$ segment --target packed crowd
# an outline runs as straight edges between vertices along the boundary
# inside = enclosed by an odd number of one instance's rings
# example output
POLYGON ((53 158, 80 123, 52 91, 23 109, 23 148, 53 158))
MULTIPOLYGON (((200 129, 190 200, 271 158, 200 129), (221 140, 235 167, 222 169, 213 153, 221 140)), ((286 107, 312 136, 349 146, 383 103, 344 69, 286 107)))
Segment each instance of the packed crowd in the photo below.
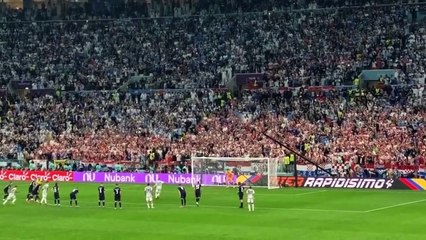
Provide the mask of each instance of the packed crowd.
POLYGON ((120 18, 169 17, 177 17, 193 15, 227 14, 251 12, 295 10, 350 7, 357 7, 390 4, 398 4, 421 3, 426 0, 353 0, 346 1, 332 0, 290 0, 286 1, 274 0, 141 0, 108 0, 104 1, 90 0, 87 1, 78 1, 69 3, 63 6, 59 6, 50 1, 43 2, 38 6, 33 8, 19 9, 14 8, 4 9, 2 13, 3 21, 29 21, 56 20, 63 19, 68 20, 97 19, 120 18))
MULTIPOLYGON (((291 11, 190 17, 128 20, 41 22, 11 22, 0 25, 0 88, 5 88, 10 81, 33 81, 33 89, 53 88, 60 90, 56 95, 31 98, 0 99, 0 158, 16 159, 33 164, 30 160, 45 159, 52 160, 67 159, 90 163, 108 163, 125 162, 147 169, 179 162, 182 169, 191 155, 208 156, 282 157, 290 153, 262 136, 264 131, 318 163, 388 164, 417 166, 425 163, 426 151, 426 131, 423 87, 401 88, 389 85, 397 83, 418 85, 425 80, 426 34, 424 22, 413 21, 411 12, 424 6, 403 5, 387 7, 349 8, 315 11, 291 11), (350 82, 364 69, 388 69, 398 69, 395 75, 384 77, 382 90, 354 94, 345 90, 316 93, 307 91, 303 86, 333 85, 337 86, 350 82), (235 73, 260 72, 265 73, 268 87, 296 87, 287 92, 264 90, 232 93, 221 88, 235 73), (168 89, 159 91, 81 91, 86 90, 117 90, 135 75, 150 76, 129 87, 168 89)), ((316 1, 321 4, 339 1, 316 1)), ((238 5, 237 1, 223 1, 238 5)))
POLYGON ((425 163, 426 151, 426 110, 423 104, 415 105, 411 89, 394 89, 390 93, 382 92, 382 96, 374 96, 370 93, 355 97, 347 92, 314 93, 301 91, 293 93, 272 93, 267 91, 246 92, 236 99, 230 92, 216 91, 206 91, 179 93, 144 93, 140 95, 91 93, 87 94, 71 94, 57 97, 44 97, 12 105, 1 122, 1 139, 0 152, 3 157, 15 158, 20 155, 24 159, 70 159, 90 163, 101 162, 105 163, 124 162, 147 167, 157 165, 161 162, 167 165, 188 160, 191 155, 231 157, 236 156, 263 157, 282 157, 290 153, 259 134, 264 131, 318 163, 347 163, 362 164, 373 163, 417 166, 425 163))
POLYGON ((54 88, 64 90, 96 90, 117 89, 136 75, 151 76, 140 83, 142 88, 216 88, 225 85, 232 77, 232 73, 257 72, 266 73, 270 87, 313 85, 339 85, 351 83, 362 69, 400 68, 401 72, 394 82, 401 83, 413 83, 414 75, 424 75, 426 35, 424 24, 410 21, 410 11, 416 6, 406 5, 396 7, 376 7, 302 12, 294 11, 265 14, 251 14, 189 17, 173 19, 169 18, 136 20, 37 22, 8 23, 0 25, 0 88, 4 88, 10 81, 34 81, 33 89, 54 88))

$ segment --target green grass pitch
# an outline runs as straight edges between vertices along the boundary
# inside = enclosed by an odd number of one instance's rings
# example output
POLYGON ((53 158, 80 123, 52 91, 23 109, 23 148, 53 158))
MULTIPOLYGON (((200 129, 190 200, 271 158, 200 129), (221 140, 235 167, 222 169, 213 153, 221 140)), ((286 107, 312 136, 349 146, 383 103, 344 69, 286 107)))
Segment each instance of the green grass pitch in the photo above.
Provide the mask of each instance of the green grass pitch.
MULTIPOLYGON (((62 207, 27 204, 25 200, 29 182, 19 182, 18 187, 18 199, 15 205, 0 206, 0 240, 79 240, 164 239, 181 240, 198 239, 202 240, 231 239, 258 240, 273 239, 285 239, 294 240, 298 239, 355 240, 379 239, 406 240, 424 239, 426 232, 426 193, 410 191, 348 190, 302 189, 280 189, 272 190, 256 188, 256 212, 248 212, 247 208, 238 209, 237 188, 204 187, 200 208, 196 207, 192 188, 187 185, 188 197, 188 207, 181 210, 176 186, 163 186, 161 198, 155 201, 155 209, 147 209, 143 190, 146 185, 121 184, 123 205, 123 210, 113 210, 113 184, 106 185, 107 195, 107 208, 97 208, 97 184, 60 183, 62 207), (69 194, 73 187, 79 187, 79 208, 69 207, 69 194)), ((49 191, 48 202, 53 204, 53 194, 49 191)), ((0 182, 3 189, 7 182, 0 182)))

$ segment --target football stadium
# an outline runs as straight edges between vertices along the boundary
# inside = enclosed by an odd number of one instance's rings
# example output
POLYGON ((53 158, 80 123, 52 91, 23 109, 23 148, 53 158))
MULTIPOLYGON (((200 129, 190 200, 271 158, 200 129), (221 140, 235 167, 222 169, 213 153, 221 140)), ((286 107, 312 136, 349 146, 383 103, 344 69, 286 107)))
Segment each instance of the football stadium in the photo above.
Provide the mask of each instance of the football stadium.
POLYGON ((419 240, 425 237, 426 181, 426 72, 426 0, 60 0, 1 0, 0 5, 0 185, 2 190, 0 210, 0 240, 137 239, 234 239, 419 240))

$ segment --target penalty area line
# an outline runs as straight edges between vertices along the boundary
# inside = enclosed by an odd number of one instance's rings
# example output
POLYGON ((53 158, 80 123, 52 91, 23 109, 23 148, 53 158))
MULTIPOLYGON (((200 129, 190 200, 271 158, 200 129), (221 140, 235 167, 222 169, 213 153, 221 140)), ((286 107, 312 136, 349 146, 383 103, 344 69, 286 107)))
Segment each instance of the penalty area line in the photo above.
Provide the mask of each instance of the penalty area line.
POLYGON ((370 210, 364 211, 364 213, 368 213, 384 210, 393 208, 397 208, 397 207, 409 205, 418 203, 423 202, 425 202, 426 200, 426 199, 421 199, 423 200, 420 200, 408 202, 392 205, 384 207, 372 209, 370 210))
POLYGON ((320 193, 327 192, 327 190, 321 190, 319 191, 312 191, 303 193, 291 194, 287 194, 290 196, 298 196, 307 195, 320 193))
MULTIPOLYGON (((350 210, 328 209, 321 209, 299 208, 275 208, 261 207, 257 207, 258 210, 263 210, 286 211, 295 211, 304 212, 302 211, 311 212, 325 212, 346 213, 362 213, 365 211, 350 210)), ((144 203, 123 203, 123 209, 147 209, 144 203)), ((200 208, 227 209, 238 209, 238 207, 225 206, 209 205, 201 205, 200 208)), ((159 206, 160 209, 162 209, 161 205, 166 208, 175 207, 177 208, 181 205, 177 204, 159 203, 155 204, 154 202, 154 207, 159 206)), ((88 206, 84 205, 80 208, 92 208, 90 209, 101 208, 112 209, 115 207, 108 206, 104 207, 100 207, 93 205, 88 206)), ((77 207, 65 204, 60 207, 73 208, 77 208, 77 207)), ((195 205, 187 205, 187 207, 192 208, 199 208, 195 205)), ((53 204, 47 204, 47 206, 58 207, 53 204)), ((88 202, 81 202, 86 204, 88 202)))

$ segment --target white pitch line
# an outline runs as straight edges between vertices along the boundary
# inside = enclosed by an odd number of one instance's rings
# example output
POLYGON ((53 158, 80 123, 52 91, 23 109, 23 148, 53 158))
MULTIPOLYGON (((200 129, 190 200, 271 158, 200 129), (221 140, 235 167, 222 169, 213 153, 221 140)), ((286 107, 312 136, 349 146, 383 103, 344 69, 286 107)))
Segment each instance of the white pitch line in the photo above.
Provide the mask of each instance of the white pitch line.
POLYGON ((320 193, 328 191, 326 190, 322 190, 320 191, 315 191, 302 193, 294 194, 289 194, 287 195, 294 196, 298 196, 307 195, 320 193))
MULTIPOLYGON (((258 207, 256 208, 261 210, 288 211, 299 211, 304 212, 302 211, 315 212, 321 212, 354 213, 363 213, 363 211, 351 210, 328 209, 324 209, 292 208, 272 208, 262 207, 258 207)), ((127 203, 123 202, 123 209, 147 209, 147 207, 145 207, 145 203, 127 203), (140 205, 138 206, 133 206, 135 205, 140 205)), ((207 208, 230 209, 238 209, 238 207, 225 206, 209 205, 201 205, 200 208, 207 208)), ((175 204, 159 203, 158 204, 154 204, 155 208, 157 206, 165 206, 168 208, 171 206, 178 208, 180 205, 179 203, 175 204)), ((102 209, 102 207, 99 207, 95 205, 90 205, 92 206, 83 206, 80 208, 98 208, 102 209)), ((187 205, 187 207, 192 208, 199 208, 194 205, 187 205)), ((67 204, 63 205, 61 206, 64 207, 72 208, 67 204)), ((110 209, 114 208, 108 205, 104 208, 110 209)), ((50 206, 54 207, 53 203, 47 205, 50 206)), ((86 203, 88 202, 84 202, 82 203, 86 203)), ((162 207, 159 208, 162 209, 162 207)))
MULTIPOLYGON (((314 209, 296 208, 291 208, 287 209, 283 208, 282 210, 287 210, 300 211, 304 211, 321 212, 332 212, 349 213, 363 213, 363 211, 355 210, 349 210, 331 209, 314 209)), ((272 208, 266 208, 269 209, 274 209, 272 208)))
POLYGON ((370 210, 364 211, 364 213, 368 213, 384 210, 392 208, 396 208, 397 207, 409 205, 417 203, 424 202, 426 201, 426 199, 422 199, 422 200, 413 201, 404 203, 398 204, 393 205, 379 208, 372 209, 370 210))

